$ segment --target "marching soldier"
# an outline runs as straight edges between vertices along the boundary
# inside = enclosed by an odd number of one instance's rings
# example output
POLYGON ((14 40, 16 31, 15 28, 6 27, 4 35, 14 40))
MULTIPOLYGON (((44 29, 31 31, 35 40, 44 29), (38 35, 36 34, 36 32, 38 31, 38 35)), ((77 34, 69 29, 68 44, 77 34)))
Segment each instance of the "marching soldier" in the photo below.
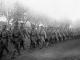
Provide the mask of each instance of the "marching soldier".
POLYGON ((20 40, 20 49, 22 47, 25 51, 24 42, 26 41, 24 41, 26 38, 27 33, 25 29, 24 28, 24 23, 21 23, 20 30, 21 35, 20 40))
POLYGON ((39 48, 42 48, 44 46, 46 37, 47 37, 46 32, 45 33, 44 29, 41 29, 39 33, 41 44, 40 45, 41 47, 39 48))
POLYGON ((0 41, 1 45, 0 49, 1 47, 0 56, 1 54, 0 58, 3 54, 3 53, 5 49, 7 53, 9 53, 8 46, 8 34, 7 27, 8 26, 4 25, 3 24, 2 29, 0 34, 1 36, 0 40, 1 39, 0 41))
POLYGON ((46 32, 47 38, 46 36, 45 43, 46 43, 46 47, 48 47, 50 43, 51 33, 52 32, 47 29, 46 32))
POLYGON ((33 27, 32 25, 32 28, 30 34, 31 46, 30 44, 31 48, 34 47, 34 49, 37 45, 37 32, 34 25, 33 27))
POLYGON ((21 36, 18 24, 18 22, 16 22, 13 30, 12 31, 12 35, 13 39, 11 40, 13 44, 14 48, 14 51, 11 58, 14 58, 16 52, 17 52, 19 56, 21 54, 20 51, 20 38, 21 36))

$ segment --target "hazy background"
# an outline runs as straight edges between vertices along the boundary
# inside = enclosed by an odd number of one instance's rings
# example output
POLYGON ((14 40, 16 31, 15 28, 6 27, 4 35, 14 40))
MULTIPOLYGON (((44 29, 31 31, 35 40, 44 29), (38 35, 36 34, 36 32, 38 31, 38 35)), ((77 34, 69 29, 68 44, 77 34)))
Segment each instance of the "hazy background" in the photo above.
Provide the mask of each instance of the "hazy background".
POLYGON ((59 22, 70 22, 73 27, 79 27, 80 23, 80 0, 2 0, 5 4, 6 7, 5 8, 9 9, 13 8, 14 4, 16 1, 26 8, 29 8, 31 12, 39 15, 43 15, 49 18, 52 18, 48 21, 54 21, 55 20, 59 22))

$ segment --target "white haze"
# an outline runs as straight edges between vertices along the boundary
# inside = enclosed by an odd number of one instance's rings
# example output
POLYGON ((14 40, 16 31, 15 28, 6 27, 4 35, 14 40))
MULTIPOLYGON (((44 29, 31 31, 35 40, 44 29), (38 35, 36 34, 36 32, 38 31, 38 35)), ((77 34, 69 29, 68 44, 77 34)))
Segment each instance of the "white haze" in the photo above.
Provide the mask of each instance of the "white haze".
POLYGON ((20 3, 25 7, 27 7, 33 11, 34 13, 43 14, 51 18, 52 18, 51 21, 53 18, 54 21, 55 19, 60 22, 70 21, 73 27, 78 27, 80 24, 79 25, 80 21, 80 0, 5 0, 5 3, 7 7, 13 7, 11 6, 15 3, 13 2, 17 2, 16 1, 20 3))

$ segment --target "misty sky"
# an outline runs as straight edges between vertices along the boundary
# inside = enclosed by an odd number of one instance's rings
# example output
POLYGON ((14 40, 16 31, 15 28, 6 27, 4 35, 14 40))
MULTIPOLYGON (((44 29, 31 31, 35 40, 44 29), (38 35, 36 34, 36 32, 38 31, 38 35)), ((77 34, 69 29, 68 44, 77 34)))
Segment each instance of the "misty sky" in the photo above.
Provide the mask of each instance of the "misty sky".
POLYGON ((78 23, 79 25, 80 21, 79 23, 80 17, 80 0, 11 0, 13 1, 9 0, 4 0, 10 4, 6 4, 6 6, 12 6, 15 1, 19 2, 20 3, 24 6, 27 7, 36 13, 43 14, 50 17, 54 19, 58 19, 56 20, 61 21, 67 18, 67 19, 71 20, 73 25, 75 25, 78 23), (74 23, 75 23, 76 24, 74 24, 74 23))

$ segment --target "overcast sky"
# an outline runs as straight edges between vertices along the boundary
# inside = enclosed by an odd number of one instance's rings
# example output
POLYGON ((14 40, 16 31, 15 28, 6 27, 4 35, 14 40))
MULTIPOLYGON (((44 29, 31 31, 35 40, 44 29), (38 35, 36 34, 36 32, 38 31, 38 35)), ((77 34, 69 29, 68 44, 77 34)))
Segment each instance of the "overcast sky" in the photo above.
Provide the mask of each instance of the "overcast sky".
POLYGON ((61 21, 61 19, 65 19, 66 18, 72 21, 72 24, 76 23, 80 23, 80 22, 78 22, 80 18, 80 0, 4 0, 8 3, 7 6, 11 6, 11 4, 12 4, 16 1, 20 3, 26 7, 27 7, 33 11, 37 13, 46 15, 54 19, 58 19, 56 20, 61 21))

